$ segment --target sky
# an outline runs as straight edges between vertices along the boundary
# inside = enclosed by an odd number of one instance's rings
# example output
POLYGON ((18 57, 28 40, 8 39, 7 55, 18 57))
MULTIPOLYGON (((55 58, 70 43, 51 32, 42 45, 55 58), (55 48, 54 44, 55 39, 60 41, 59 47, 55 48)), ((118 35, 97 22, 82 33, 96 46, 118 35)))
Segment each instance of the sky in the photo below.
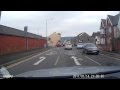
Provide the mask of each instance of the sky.
POLYGON ((106 19, 107 17, 107 15, 115 15, 119 13, 119 11, 2 11, 1 20, 0 19, 0 24, 14 28, 21 30, 24 30, 24 26, 28 26, 28 32, 33 33, 39 35, 46 36, 46 19, 47 21, 47 34, 48 36, 54 32, 61 33, 62 38, 63 37, 68 36, 76 36, 80 33, 85 32, 90 35, 94 32, 100 31, 100 25, 101 19, 106 19))

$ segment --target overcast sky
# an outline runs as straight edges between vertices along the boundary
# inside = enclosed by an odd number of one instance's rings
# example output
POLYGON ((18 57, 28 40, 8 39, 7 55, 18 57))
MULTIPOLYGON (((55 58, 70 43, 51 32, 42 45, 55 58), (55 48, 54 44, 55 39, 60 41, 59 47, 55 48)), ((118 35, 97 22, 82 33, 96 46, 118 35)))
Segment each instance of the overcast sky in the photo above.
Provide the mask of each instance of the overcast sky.
POLYGON ((106 19, 107 17, 107 15, 115 15, 119 13, 119 11, 3 11, 2 14, 0 24, 22 30, 24 29, 24 26, 28 26, 28 32, 35 33, 33 34, 38 34, 39 32, 39 35, 46 36, 46 18, 48 22, 48 27, 47 25, 48 31, 48 35, 53 34, 51 33, 55 32, 61 33, 61 36, 75 36, 82 32, 85 32, 89 34, 90 35, 92 35, 93 32, 99 31, 100 23, 101 19, 106 19))

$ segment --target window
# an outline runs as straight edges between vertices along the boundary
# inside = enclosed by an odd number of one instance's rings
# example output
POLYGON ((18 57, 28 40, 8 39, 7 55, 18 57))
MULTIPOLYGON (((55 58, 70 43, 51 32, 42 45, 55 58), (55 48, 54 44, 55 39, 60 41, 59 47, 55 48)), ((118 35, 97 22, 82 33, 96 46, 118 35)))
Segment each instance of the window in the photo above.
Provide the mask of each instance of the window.
POLYGON ((104 31, 104 29, 101 29, 101 34, 105 34, 104 31))
POLYGON ((110 34, 112 31, 110 26, 109 31, 110 34))

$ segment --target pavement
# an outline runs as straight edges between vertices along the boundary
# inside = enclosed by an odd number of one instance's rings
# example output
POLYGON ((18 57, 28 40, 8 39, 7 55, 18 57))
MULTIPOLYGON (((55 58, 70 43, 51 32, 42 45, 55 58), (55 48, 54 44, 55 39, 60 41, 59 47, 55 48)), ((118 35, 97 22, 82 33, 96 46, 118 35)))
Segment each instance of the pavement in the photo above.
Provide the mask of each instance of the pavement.
POLYGON ((107 55, 111 57, 115 57, 116 59, 116 57, 120 59, 120 53, 116 53, 112 52, 101 51, 101 54, 107 55))
POLYGON ((120 64, 120 59, 116 57, 111 57, 107 55, 99 53, 101 54, 97 55, 93 55, 91 54, 89 55, 82 53, 82 49, 78 49, 78 51, 75 47, 71 50, 64 50, 64 47, 54 47, 56 48, 52 48, 48 50, 43 51, 31 56, 32 57, 27 58, 13 64, 9 65, 6 67, 9 72, 11 75, 15 75, 30 71, 35 70, 45 69, 54 68, 66 67, 79 66, 77 65, 81 66, 85 66, 89 67, 94 66, 119 66, 120 64))

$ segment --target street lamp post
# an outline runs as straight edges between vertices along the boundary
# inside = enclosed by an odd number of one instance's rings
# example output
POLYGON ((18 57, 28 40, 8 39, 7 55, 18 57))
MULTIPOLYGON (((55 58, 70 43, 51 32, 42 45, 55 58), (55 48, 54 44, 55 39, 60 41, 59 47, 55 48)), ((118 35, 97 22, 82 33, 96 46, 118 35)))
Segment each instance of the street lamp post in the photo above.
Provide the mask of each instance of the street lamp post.
POLYGON ((48 42, 47 35, 47 18, 46 20, 46 46, 48 46, 48 42))
POLYGON ((0 11, 0 21, 1 19, 1 15, 2 11, 0 11))
MULTIPOLYGON (((46 47, 48 47, 48 36, 47 38, 48 28, 47 30, 48 24, 47 26, 48 22, 48 19, 46 19, 46 47)), ((52 17, 51 20, 53 19, 52 17)))

